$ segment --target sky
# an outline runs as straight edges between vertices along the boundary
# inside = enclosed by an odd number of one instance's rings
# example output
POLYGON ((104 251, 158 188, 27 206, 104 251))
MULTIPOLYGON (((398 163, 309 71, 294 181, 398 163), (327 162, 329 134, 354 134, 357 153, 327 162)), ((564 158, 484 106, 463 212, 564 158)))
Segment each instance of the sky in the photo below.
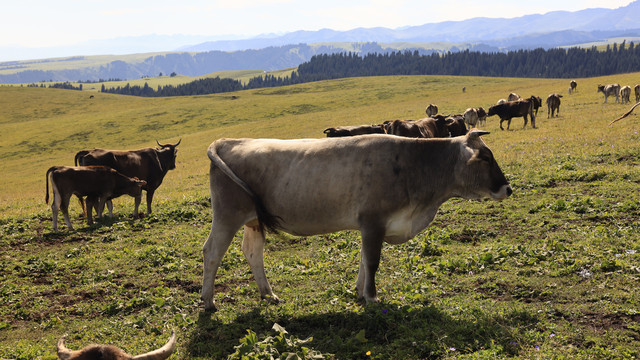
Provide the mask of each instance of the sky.
POLYGON ((128 0, 20 0, 7 2, 2 7, 3 18, 0 22, 0 46, 27 47, 43 47, 66 46, 88 41, 155 34, 164 35, 178 34, 211 36, 220 39, 233 36, 250 37, 262 34, 276 33, 280 34, 300 30, 317 30, 325 28, 336 30, 348 30, 360 27, 380 27, 395 28, 447 21, 458 21, 476 17, 509 18, 532 14, 541 14, 556 10, 575 11, 587 8, 617 8, 629 4, 632 0, 538 0, 534 1, 492 0, 433 1, 429 0, 326 0, 322 1, 292 0, 158 0, 151 1, 128 0))

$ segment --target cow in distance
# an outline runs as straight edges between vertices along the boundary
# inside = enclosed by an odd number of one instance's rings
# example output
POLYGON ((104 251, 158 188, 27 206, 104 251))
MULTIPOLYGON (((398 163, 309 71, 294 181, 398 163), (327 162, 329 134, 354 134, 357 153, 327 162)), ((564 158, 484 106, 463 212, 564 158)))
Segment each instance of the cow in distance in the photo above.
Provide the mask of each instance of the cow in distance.
POLYGON ((620 85, 618 84, 610 84, 606 85, 598 85, 597 90, 597 92, 602 92, 604 96, 604 103, 607 103, 607 100, 609 96, 615 96, 616 98, 616 103, 620 102, 619 101, 620 89, 620 85))
POLYGON ((433 104, 429 104, 426 108, 425 112, 428 117, 433 117, 438 114, 438 109, 437 105, 433 104))
POLYGON ((574 80, 572 80, 570 81, 569 94, 571 94, 577 91, 577 82, 574 80))
POLYGON ((562 98, 562 95, 555 93, 553 93, 548 96, 546 101, 548 109, 548 118, 554 116, 554 111, 556 115, 557 118, 559 115, 559 109, 561 102, 560 98, 562 98))
POLYGON ((510 101, 504 103, 495 105, 489 108, 488 116, 498 115, 500 118, 500 127, 503 131, 502 121, 508 121, 507 129, 509 131, 511 119, 515 117, 524 117, 524 123, 523 128, 527 126, 528 118, 530 116, 532 127, 535 129, 534 99, 533 98, 510 101))
POLYGON ((624 86, 620 88, 620 92, 621 102, 623 104, 629 103, 630 101, 631 87, 629 86, 624 86))

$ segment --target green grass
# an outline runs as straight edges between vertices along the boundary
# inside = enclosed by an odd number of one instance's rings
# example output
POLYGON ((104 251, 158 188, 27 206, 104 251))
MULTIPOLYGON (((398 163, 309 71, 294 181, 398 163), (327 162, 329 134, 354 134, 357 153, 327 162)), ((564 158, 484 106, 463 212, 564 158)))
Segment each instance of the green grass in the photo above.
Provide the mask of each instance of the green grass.
POLYGON ((627 359, 640 357, 640 295, 637 284, 640 279, 640 154, 637 113, 607 128, 608 123, 628 110, 629 105, 605 104, 595 88, 598 83, 636 84, 639 73, 591 79, 578 79, 578 93, 567 95, 568 80, 414 76, 347 79, 207 96, 149 99, 97 93, 92 100, 84 93, 62 90, 12 87, 0 88, 0 159, 0 258, 0 358, 29 359, 54 359, 57 339, 68 332, 67 345, 74 350, 93 342, 116 344, 131 353, 140 353, 164 344, 173 328, 178 334, 177 358, 225 359, 241 342, 280 345, 273 323, 283 326, 292 340, 314 338, 303 346, 338 359, 564 359, 587 358, 627 359), (199 294, 202 276, 201 247, 209 232, 207 145, 219 137, 321 137, 328 126, 377 123, 391 119, 415 119, 423 116, 426 104, 437 103, 442 113, 460 113, 472 105, 488 107, 511 92, 544 97, 553 92, 563 93, 560 117, 547 120, 545 105, 536 121, 538 129, 521 129, 522 120, 514 119, 511 131, 499 131, 497 117, 489 118, 484 137, 515 190, 513 196, 503 202, 454 200, 443 204, 435 221, 423 233, 401 246, 384 246, 377 282, 381 303, 367 306, 357 300, 354 287, 358 265, 359 233, 345 232, 307 237, 267 236, 265 269, 276 294, 286 302, 272 306, 261 300, 248 265, 240 250, 241 232, 225 257, 217 278, 216 299, 220 310, 213 314, 203 312, 199 294), (156 194, 153 214, 138 221, 130 218, 134 201, 123 197, 115 202, 116 217, 92 226, 82 225, 77 204, 72 204, 72 220, 78 231, 52 233, 50 210, 44 202, 44 174, 51 165, 71 165, 76 150, 96 147, 130 149, 156 145, 154 141, 174 142, 182 138, 176 169, 169 172, 156 194))

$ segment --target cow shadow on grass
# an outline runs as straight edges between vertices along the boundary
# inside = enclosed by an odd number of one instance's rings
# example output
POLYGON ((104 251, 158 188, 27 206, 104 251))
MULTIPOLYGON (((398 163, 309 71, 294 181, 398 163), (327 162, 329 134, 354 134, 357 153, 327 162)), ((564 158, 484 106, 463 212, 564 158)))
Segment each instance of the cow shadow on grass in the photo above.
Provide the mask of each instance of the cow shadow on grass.
POLYGON ((528 328, 539 322, 536 315, 518 310, 512 310, 500 315, 482 309, 470 310, 460 318, 455 318, 435 306, 427 303, 420 305, 401 305, 380 303, 364 307, 363 311, 355 312, 350 311, 309 314, 297 316, 282 315, 276 309, 265 314, 265 310, 258 307, 237 316, 234 322, 226 324, 218 320, 215 314, 204 312, 200 314, 191 342, 187 344, 187 354, 194 357, 226 358, 247 334, 249 329, 257 334, 258 340, 279 334, 272 328, 275 322, 284 327, 290 336, 300 339, 314 338, 311 342, 303 345, 325 354, 335 354, 336 359, 366 359, 368 350, 382 358, 440 358, 451 352, 471 353, 488 349, 493 349, 503 355, 515 355, 520 350, 513 329, 528 328))

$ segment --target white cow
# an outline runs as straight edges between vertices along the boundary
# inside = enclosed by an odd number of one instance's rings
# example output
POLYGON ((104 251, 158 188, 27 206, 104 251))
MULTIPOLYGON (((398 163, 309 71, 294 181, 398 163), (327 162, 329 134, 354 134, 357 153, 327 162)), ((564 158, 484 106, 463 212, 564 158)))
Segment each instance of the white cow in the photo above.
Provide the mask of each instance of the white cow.
POLYGON ((415 236, 431 223, 442 203, 453 197, 472 199, 492 198, 497 200, 506 199, 513 191, 489 149, 480 137, 488 132, 474 131, 466 135, 453 138, 425 139, 373 134, 354 137, 288 140, 266 139, 218 139, 209 146, 211 199, 213 215, 211 231, 203 247, 204 268, 202 293, 205 309, 214 311, 214 281, 222 259, 238 230, 244 225, 243 252, 248 261, 262 297, 275 302, 280 301, 273 292, 265 274, 263 261, 264 229, 276 229, 302 236, 352 229, 360 230, 362 238, 361 260, 356 285, 359 297, 369 302, 378 302, 375 280, 383 242, 394 244, 403 243, 415 236))

